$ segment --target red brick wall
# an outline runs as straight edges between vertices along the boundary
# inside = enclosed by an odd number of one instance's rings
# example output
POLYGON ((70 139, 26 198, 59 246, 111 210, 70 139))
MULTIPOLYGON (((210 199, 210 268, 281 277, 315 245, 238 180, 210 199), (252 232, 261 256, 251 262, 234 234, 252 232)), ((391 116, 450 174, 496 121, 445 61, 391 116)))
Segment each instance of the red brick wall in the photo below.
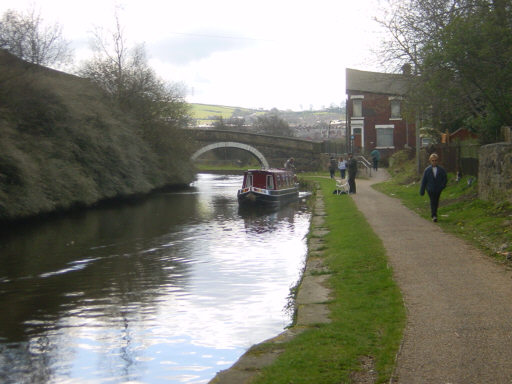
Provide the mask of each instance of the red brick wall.
MULTIPOLYGON (((347 114, 349 122, 352 115, 352 103, 350 97, 352 95, 365 95, 362 102, 364 122, 364 152, 368 153, 373 149, 372 142, 376 144, 376 136, 375 125, 394 125, 394 148, 386 149, 379 149, 383 158, 386 158, 395 152, 403 149, 407 143, 410 147, 415 147, 415 129, 414 122, 407 122, 405 118, 398 120, 390 120, 391 116, 391 103, 389 99, 389 95, 358 92, 349 92, 347 103, 347 114), (405 131, 408 130, 408 135, 405 131)), ((403 114, 403 104, 401 107, 403 114)), ((346 133, 350 136, 350 131, 346 133)))

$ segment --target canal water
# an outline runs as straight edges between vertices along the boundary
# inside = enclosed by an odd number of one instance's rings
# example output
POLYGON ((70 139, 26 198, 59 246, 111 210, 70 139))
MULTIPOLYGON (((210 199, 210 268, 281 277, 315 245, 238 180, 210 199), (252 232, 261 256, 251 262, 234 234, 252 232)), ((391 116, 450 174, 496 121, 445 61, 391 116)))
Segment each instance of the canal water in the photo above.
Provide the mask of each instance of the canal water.
POLYGON ((311 215, 303 201, 272 211, 239 211, 235 193, 241 182, 241 176, 200 174, 190 190, 160 194, 138 202, 89 210, 0 234, 0 383, 206 383, 220 370, 228 368, 252 345, 279 334, 291 321, 292 314, 288 307, 290 290, 299 280, 306 256, 306 236, 311 215))

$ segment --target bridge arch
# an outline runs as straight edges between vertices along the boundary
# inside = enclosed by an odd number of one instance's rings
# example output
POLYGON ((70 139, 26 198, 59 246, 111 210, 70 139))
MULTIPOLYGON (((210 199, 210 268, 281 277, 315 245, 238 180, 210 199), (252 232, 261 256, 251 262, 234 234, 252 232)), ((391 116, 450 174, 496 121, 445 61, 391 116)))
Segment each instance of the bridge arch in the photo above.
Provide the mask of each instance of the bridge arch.
POLYGON ((226 147, 243 149, 251 153, 258 158, 263 168, 267 169, 270 168, 268 162, 262 153, 255 148, 249 145, 241 143, 235 142, 219 142, 217 143, 209 144, 196 151, 191 157, 192 160, 195 160, 204 153, 217 148, 226 148, 226 147))

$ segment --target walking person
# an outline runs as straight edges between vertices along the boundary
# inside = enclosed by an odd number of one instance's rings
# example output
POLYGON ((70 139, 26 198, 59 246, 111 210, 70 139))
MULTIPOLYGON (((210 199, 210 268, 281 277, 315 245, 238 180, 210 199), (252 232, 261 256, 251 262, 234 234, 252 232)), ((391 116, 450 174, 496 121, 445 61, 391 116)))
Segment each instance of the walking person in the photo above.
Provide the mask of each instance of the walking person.
POLYGON ((372 159, 373 167, 373 168, 376 172, 378 169, 378 164, 380 160, 380 152, 376 149, 378 148, 374 148, 371 152, 370 154, 372 159))
POLYGON ((329 166, 329 170, 331 179, 334 179, 335 171, 337 167, 337 164, 335 158, 331 156, 330 159, 329 166))
POLYGON ((442 167, 438 165, 438 156, 436 153, 432 153, 429 158, 430 164, 424 171, 421 183, 420 191, 420 195, 423 196, 426 190, 429 196, 432 221, 437 223, 437 212, 439 204, 439 201, 442 190, 446 187, 447 181, 447 176, 446 171, 442 167))
POLYGON ((357 173, 357 160, 354 158, 352 153, 349 153, 348 158, 347 168, 348 170, 348 175, 349 193, 351 194, 355 194, 356 192, 356 185, 355 180, 357 173))
POLYGON ((284 165, 284 169, 295 172, 295 164, 293 156, 286 161, 284 165))
POLYGON ((344 157, 340 157, 339 160, 338 164, 338 168, 340 171, 340 175, 341 179, 345 179, 346 169, 347 162, 342 158, 344 157))

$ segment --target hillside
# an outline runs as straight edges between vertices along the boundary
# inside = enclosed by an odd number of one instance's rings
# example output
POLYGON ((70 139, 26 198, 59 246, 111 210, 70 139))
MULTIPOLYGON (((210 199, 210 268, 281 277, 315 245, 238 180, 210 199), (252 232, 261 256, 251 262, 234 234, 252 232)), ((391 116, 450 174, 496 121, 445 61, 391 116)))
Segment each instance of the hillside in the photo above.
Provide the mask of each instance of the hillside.
POLYGON ((332 108, 320 110, 313 110, 296 112, 288 110, 284 111, 275 109, 271 110, 252 109, 236 107, 205 104, 191 104, 191 113, 194 125, 208 125, 220 117, 224 119, 229 119, 234 117, 246 119, 249 123, 258 116, 270 113, 276 113, 292 126, 312 126, 319 123, 328 123, 333 120, 345 120, 345 108, 332 108))
POLYGON ((140 133, 136 122, 125 112, 120 110, 107 99, 98 88, 85 79, 26 63, 0 49, 0 222, 29 217, 58 210, 64 210, 77 206, 89 206, 106 199, 145 193, 164 186, 188 184, 193 178, 193 170, 182 150, 183 140, 170 131, 163 138, 160 132, 155 132, 152 141, 140 133))
POLYGON ((251 109, 227 106, 208 104, 204 104, 192 103, 190 112, 193 120, 193 125, 203 125, 210 124, 214 121, 220 117, 227 119, 238 116, 244 117, 259 113, 265 113, 262 111, 251 109))

